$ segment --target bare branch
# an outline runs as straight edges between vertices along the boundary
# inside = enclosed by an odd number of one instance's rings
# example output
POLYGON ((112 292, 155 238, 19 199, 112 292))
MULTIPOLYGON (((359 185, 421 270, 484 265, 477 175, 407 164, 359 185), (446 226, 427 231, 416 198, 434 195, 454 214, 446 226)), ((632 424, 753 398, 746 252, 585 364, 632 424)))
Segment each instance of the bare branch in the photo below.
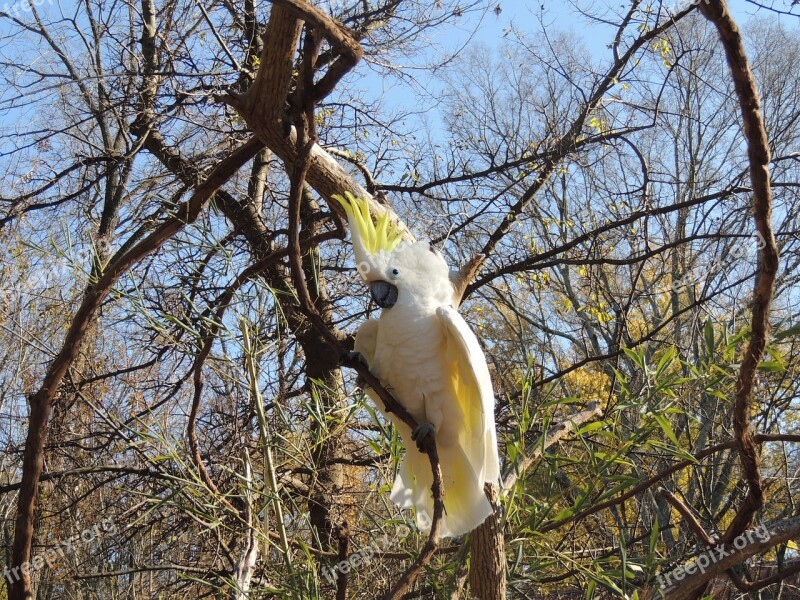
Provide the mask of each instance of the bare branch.
POLYGON ((741 533, 752 522, 753 514, 763 506, 764 499, 758 455, 751 431, 752 393, 755 373, 764 351, 770 331, 769 315, 779 263, 778 251, 771 224, 772 196, 769 171, 770 151, 756 83, 747 58, 739 30, 729 11, 725 0, 711 0, 699 4, 700 11, 718 30, 734 83, 742 114, 744 133, 747 143, 753 194, 753 212, 756 228, 761 238, 760 263, 756 276, 752 310, 751 338, 741 364, 737 381, 733 415, 734 432, 748 489, 747 498, 725 533, 724 541, 729 542, 741 533))

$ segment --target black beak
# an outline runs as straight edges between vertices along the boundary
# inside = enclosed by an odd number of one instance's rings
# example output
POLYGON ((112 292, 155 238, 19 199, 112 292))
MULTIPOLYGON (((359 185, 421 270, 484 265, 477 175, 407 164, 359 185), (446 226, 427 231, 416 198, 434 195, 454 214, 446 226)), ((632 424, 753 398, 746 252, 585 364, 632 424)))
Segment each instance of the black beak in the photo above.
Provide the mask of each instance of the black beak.
POLYGON ((398 295, 398 290, 396 286, 384 281, 375 281, 370 284, 370 292, 373 299, 378 306, 384 309, 388 309, 394 306, 397 301, 398 295))

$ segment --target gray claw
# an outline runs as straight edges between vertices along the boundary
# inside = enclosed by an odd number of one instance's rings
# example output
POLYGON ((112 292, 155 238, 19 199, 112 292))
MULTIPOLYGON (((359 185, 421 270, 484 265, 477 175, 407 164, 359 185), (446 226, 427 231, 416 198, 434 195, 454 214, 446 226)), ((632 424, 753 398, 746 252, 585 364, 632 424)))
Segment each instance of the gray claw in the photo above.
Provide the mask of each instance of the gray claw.
POLYGON ((425 453, 429 443, 435 439, 435 426, 431 423, 424 423, 417 426, 412 432, 411 439, 415 442, 417 447, 420 452, 425 453))
MULTIPOLYGON (((348 351, 341 362, 346 365, 349 363, 352 367, 352 363, 359 363, 368 369, 369 367, 368 363, 363 354, 355 351, 348 351)), ((370 387, 359 374, 356 379, 356 386, 363 390, 367 389, 370 387)))
POLYGON ((355 351, 349 351, 345 356, 345 361, 352 362, 358 362, 365 366, 365 367, 369 367, 366 359, 363 354, 355 351))

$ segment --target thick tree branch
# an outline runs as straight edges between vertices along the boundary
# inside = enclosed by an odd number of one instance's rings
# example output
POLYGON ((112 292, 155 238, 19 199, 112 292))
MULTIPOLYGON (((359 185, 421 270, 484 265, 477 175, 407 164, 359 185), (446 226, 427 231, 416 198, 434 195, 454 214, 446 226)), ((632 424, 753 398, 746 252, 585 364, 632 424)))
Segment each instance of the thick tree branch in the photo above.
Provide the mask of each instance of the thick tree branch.
MULTIPOLYGON (((733 546, 730 542, 708 552, 701 554, 689 563, 678 568, 683 575, 675 584, 663 590, 653 589, 645 593, 642 598, 649 600, 665 597, 671 600, 688 600, 694 597, 697 590, 703 588, 710 580, 734 567, 750 557, 765 552, 774 547, 789 541, 800 539, 800 516, 769 524, 756 534, 741 537, 748 543, 733 546)), ((667 573, 661 575, 665 584, 672 582, 672 578, 666 580, 667 573)), ((787 570, 780 574, 784 578, 791 573, 787 570)))
MULTIPOLYGON (((241 95, 231 94, 220 99, 231 105, 270 149, 291 168, 297 158, 297 130, 291 121, 290 92, 292 86, 295 55, 302 28, 301 17, 324 34, 334 47, 345 51, 337 61, 345 60, 335 70, 329 69, 324 77, 315 85, 320 86, 324 81, 325 89, 317 88, 312 94, 317 95, 332 89, 331 82, 340 78, 352 67, 361 55, 357 42, 349 36, 347 29, 303 0, 279 0, 273 3, 268 23, 263 36, 263 45, 258 72, 250 88, 241 95)), ((368 200, 373 214, 378 215, 388 211, 394 216, 388 207, 378 202, 351 177, 329 153, 315 143, 310 151, 307 181, 328 203, 332 210, 345 217, 344 209, 331 196, 349 191, 354 195, 368 200)), ((408 240, 414 240, 409 231, 408 240)))
POLYGON ((751 338, 742 361, 737 380, 733 414, 734 433, 741 460, 744 477, 748 485, 748 495, 722 539, 728 543, 749 526, 755 512, 763 506, 764 496, 758 456, 751 429, 752 395, 755 373, 764 351, 770 331, 769 316, 779 262, 778 251, 771 224, 772 198, 769 169, 770 151, 757 86, 746 55, 742 38, 724 0, 710 0, 699 4, 700 11, 717 28, 731 72, 743 119, 743 129, 747 144, 753 195, 753 212, 756 228, 761 238, 760 263, 756 276, 752 310, 751 338))

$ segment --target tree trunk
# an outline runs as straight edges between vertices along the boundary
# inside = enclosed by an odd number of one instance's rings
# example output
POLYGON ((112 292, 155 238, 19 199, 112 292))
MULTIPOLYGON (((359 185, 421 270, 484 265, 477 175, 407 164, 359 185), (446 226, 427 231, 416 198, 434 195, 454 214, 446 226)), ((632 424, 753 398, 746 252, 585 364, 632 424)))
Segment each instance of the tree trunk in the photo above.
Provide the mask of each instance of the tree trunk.
POLYGON ((506 582, 505 559, 503 528, 499 508, 499 486, 495 484, 485 484, 485 492, 494 512, 476 529, 471 534, 470 540, 471 552, 471 561, 469 575, 471 598, 476 598, 480 600, 505 600, 507 586, 506 582))

